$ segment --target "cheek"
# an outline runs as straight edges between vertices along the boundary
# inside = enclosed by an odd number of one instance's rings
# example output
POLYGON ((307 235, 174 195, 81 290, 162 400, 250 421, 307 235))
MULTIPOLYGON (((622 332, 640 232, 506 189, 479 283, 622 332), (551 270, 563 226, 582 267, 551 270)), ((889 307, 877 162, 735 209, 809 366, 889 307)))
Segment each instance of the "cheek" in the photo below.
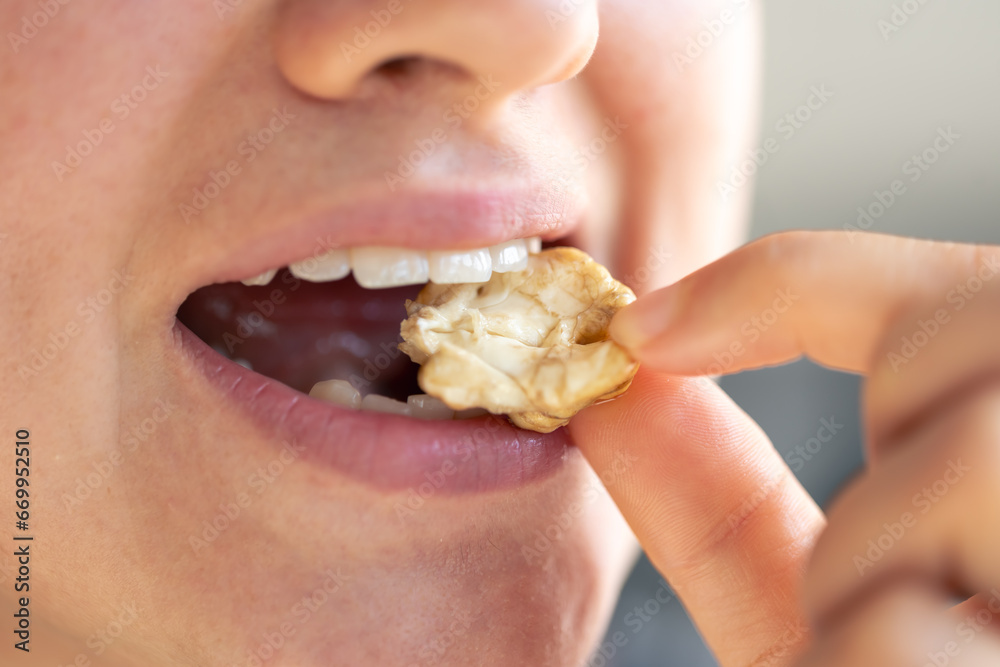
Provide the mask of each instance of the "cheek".
MULTIPOLYGON (((6 3, 0 11, 0 26, 11 26, 18 40, 15 54, 4 62, 0 80, 5 102, 0 109, 0 138, 6 148, 0 156, 0 191, 7 195, 0 202, 18 202, 22 214, 6 217, 34 243, 48 233, 51 239, 71 239, 77 249, 95 248, 98 261, 115 245, 125 249, 132 239, 126 226, 139 201, 137 185, 145 174, 151 149, 169 132, 169 120, 183 106, 192 86, 188 72, 205 54, 211 31, 219 32, 218 21, 207 6, 196 12, 192 2, 142 4, 114 1, 97 4, 51 1, 6 3)), ((41 255, 41 251, 24 244, 21 257, 41 255)), ((93 266, 95 256, 79 266, 93 266)))
POLYGON ((590 64, 580 78, 587 85, 603 116, 618 120, 624 175, 619 211, 620 235, 627 243, 617 245, 616 268, 637 292, 644 293, 676 280, 734 247, 740 241, 746 218, 749 188, 732 197, 719 196, 718 185, 721 175, 753 145, 757 110, 756 90, 758 61, 757 35, 758 11, 753 3, 730 0, 711 0, 703 3, 683 2, 645 3, 638 0, 612 0, 601 5, 602 40, 590 64), (670 255, 670 262, 659 261, 662 255, 670 255))
MULTIPOLYGON (((168 119, 183 105, 187 63, 197 56, 207 30, 218 30, 219 22, 205 2, 136 3, 117 1, 90 3, 30 0, 0 3, 0 32, 11 51, 0 58, 0 146, 0 254, 5 272, 16 279, 15 288, 0 291, 1 309, 19 324, 6 337, 0 360, 18 381, 0 390, 0 400, 37 427, 50 426, 49 441, 75 444, 51 472, 89 469, 92 460, 103 460, 117 442, 119 357, 123 306, 144 293, 137 279, 121 279, 135 273, 128 261, 144 220, 144 199, 149 197, 148 173, 151 149, 168 134, 168 119)), ((71 486, 76 474, 65 473, 71 486)))

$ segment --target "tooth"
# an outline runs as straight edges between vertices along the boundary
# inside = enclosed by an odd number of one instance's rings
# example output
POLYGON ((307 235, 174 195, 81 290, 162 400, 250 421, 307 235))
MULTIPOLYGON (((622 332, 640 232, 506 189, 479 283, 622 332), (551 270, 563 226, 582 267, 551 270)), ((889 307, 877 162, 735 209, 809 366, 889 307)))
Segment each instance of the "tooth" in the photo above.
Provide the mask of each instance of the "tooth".
POLYGON ((420 419, 433 420, 452 420, 455 411, 448 407, 445 403, 438 399, 425 394, 420 395, 412 395, 408 397, 407 403, 410 407, 412 416, 420 419))
POLYGON ((351 272, 350 253, 348 249, 334 249, 322 254, 298 262, 292 263, 289 268, 292 274, 301 279, 313 282, 326 282, 335 281, 343 278, 351 272))
POLYGON ((377 247, 362 247, 351 249, 351 263, 356 281, 363 287, 370 289, 426 283, 429 278, 427 252, 401 248, 377 247))
POLYGON ((277 274, 277 269, 272 269, 250 279, 241 281, 245 286, 267 286, 277 274))
POLYGON ((527 240, 527 244, 528 250, 530 254, 537 254, 541 252, 542 246, 542 242, 540 237, 532 237, 527 240))
POLYGON ((522 239, 517 239, 493 246, 489 248, 493 266, 493 271, 499 273, 518 271, 524 270, 527 266, 528 251, 526 242, 522 239))
POLYGON ((233 360, 236 364, 240 365, 249 370, 253 370, 252 363, 247 360, 243 358, 238 358, 233 360))
POLYGON ((409 405, 393 399, 375 394, 369 394, 364 397, 361 402, 361 409, 367 411, 408 416, 411 416, 411 409, 409 405))
POLYGON ((344 380, 332 380, 318 383, 313 387, 309 394, 312 397, 354 409, 360 409, 362 404, 361 395, 350 383, 344 380))
POLYGON ((482 408, 472 408, 455 412, 454 419, 461 420, 469 419, 489 414, 489 412, 482 408))
POLYGON ((428 253, 429 267, 429 277, 431 281, 440 284, 476 283, 489 281, 492 273, 492 261, 488 247, 469 251, 432 251, 428 253))

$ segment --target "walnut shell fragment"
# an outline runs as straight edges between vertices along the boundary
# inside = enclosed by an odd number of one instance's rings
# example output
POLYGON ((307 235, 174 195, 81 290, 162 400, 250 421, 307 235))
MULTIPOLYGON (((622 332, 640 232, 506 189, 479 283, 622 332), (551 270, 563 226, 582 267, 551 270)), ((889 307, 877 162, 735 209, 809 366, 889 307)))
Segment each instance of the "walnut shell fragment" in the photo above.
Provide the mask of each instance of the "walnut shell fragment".
POLYGON ((408 317, 402 324, 400 349, 421 366, 417 379, 422 390, 457 410, 479 407, 495 414, 506 414, 516 426, 546 434, 567 423, 572 416, 592 403, 619 395, 627 389, 639 366, 620 345, 609 339, 607 329, 615 312, 635 300, 635 294, 585 253, 572 247, 552 248, 530 256, 526 270, 493 274, 489 283, 444 285, 429 283, 419 294, 416 301, 406 301, 408 317))

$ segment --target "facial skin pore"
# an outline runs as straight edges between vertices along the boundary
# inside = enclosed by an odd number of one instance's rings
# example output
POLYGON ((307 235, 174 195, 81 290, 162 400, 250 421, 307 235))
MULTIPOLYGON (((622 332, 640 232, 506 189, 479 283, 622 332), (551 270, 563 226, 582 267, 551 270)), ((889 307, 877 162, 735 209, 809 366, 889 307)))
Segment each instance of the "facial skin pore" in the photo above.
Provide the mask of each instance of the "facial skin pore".
MULTIPOLYGON (((220 266, 251 268, 265 259, 261 240, 280 230, 307 255, 315 233, 301 224, 315 212, 361 199, 403 197, 424 191, 518 186, 563 203, 577 226, 571 238, 643 293, 667 283, 731 249, 740 239, 748 193, 720 201, 715 181, 750 145, 756 109, 756 8, 744 2, 492 0, 401 0, 363 48, 354 29, 379 18, 387 3, 357 0, 58 2, 42 28, 24 31, 41 6, 34 0, 0 4, 1 32, 32 36, 7 42, 0 58, 0 212, 2 387, 0 498, 13 498, 14 432, 30 428, 32 444, 32 653, 26 656, 5 644, 0 655, 33 664, 172 665, 247 665, 270 644, 269 665, 579 665, 600 636, 636 550, 632 535, 597 478, 614 483, 614 470, 592 471, 573 447, 553 474, 520 488, 470 495, 436 494, 404 520, 395 509, 406 493, 381 489, 302 463, 229 405, 220 405, 183 360, 174 326, 177 307, 197 288, 224 279, 220 266), (723 8, 738 18, 694 58, 676 58, 723 8), (402 158, 440 131, 445 135, 415 175, 393 183, 402 158), (192 203, 214 176, 219 187, 204 208, 192 203), (221 514, 228 525, 209 541, 204 528, 221 514)), ((386 219, 363 229, 335 225, 326 230, 346 246, 379 238, 392 245, 457 249, 476 245, 468 229, 435 230, 386 219)), ((16 608, 12 556, 0 556, 3 610, 16 608)))

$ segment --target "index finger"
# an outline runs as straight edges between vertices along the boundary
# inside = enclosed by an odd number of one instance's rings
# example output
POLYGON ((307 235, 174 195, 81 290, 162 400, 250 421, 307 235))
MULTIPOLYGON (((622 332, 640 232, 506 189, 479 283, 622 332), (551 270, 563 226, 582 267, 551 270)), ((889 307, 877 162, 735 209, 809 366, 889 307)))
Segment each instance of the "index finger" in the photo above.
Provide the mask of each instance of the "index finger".
POLYGON ((1000 277, 1000 247, 952 244, 873 234, 834 232, 793 232, 770 236, 750 244, 692 274, 671 286, 646 296, 621 311, 612 322, 611 335, 645 365, 680 375, 721 375, 788 362, 804 355, 824 366, 861 373, 871 370, 874 352, 895 316, 923 301, 960 300, 979 283, 1000 277))
POLYGON ((577 415, 568 425, 574 441, 595 470, 609 470, 623 454, 629 457, 608 489, 654 564, 669 581, 722 665, 787 664, 807 641, 809 632, 800 602, 802 575, 814 541, 825 524, 822 514, 757 425, 711 381, 675 378, 641 368, 629 391, 613 401, 595 405, 577 415))

